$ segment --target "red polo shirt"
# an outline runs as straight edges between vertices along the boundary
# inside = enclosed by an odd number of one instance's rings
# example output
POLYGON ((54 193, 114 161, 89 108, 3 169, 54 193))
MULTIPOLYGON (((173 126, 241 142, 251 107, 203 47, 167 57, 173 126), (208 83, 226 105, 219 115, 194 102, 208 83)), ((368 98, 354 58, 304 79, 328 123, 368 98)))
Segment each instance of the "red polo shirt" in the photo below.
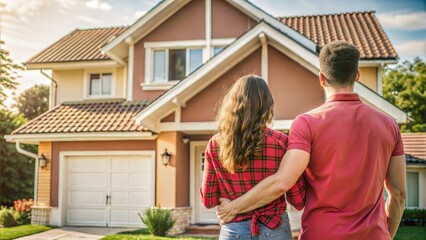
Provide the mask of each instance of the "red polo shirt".
POLYGON ((288 150, 293 149, 299 149, 310 153, 310 161, 304 174, 306 183, 306 203, 304 212, 302 216, 302 226, 300 239, 355 239, 390 239, 385 212, 385 206, 383 196, 384 182, 391 157, 404 154, 399 128, 394 120, 388 116, 361 102, 358 94, 337 94, 328 98, 325 104, 307 113, 297 117, 290 130, 288 150))

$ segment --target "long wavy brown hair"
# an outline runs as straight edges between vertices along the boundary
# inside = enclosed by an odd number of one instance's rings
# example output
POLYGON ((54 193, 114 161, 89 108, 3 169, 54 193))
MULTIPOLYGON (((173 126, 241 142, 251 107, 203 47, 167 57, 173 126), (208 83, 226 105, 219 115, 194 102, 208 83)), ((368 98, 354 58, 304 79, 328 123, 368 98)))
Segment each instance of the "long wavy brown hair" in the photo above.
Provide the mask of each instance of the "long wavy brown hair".
POLYGON ((216 118, 218 126, 218 135, 216 139, 220 148, 220 153, 219 157, 222 163, 223 167, 233 174, 236 169, 246 169, 249 164, 249 157, 261 153, 264 139, 264 128, 271 123, 273 118, 273 110, 274 102, 270 91, 266 83, 261 77, 253 75, 248 75, 237 80, 224 96, 221 100, 216 118))

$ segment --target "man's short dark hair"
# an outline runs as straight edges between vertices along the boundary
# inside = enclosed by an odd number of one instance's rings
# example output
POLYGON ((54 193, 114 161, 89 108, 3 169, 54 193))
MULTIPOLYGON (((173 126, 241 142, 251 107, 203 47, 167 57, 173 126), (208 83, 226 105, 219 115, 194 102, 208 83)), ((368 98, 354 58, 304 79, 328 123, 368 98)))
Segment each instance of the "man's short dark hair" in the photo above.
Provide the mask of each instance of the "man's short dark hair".
POLYGON ((320 71, 325 77, 328 83, 331 84, 337 83, 343 85, 351 85, 354 83, 357 73, 360 54, 356 47, 352 44, 348 42, 344 41, 336 41, 327 44, 323 47, 321 51, 319 56, 320 66, 320 71))

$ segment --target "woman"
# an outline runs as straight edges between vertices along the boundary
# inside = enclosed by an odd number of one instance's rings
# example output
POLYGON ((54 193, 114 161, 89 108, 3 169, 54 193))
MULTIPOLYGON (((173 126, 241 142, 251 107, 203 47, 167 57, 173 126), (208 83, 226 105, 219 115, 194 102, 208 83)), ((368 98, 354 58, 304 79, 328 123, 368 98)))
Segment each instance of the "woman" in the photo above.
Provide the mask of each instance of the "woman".
MULTIPOLYGON (((247 192, 259 182, 277 171, 286 148, 287 136, 280 132, 271 129, 266 126, 272 123, 274 102, 268 87, 264 80, 257 76, 249 75, 237 80, 223 98, 216 118, 218 126, 218 133, 210 139, 205 154, 205 168, 203 180, 200 190, 202 202, 208 209, 217 206, 221 197, 233 200, 247 192)), ((265 206, 250 212, 238 215, 229 223, 222 226, 219 239, 277 239, 291 239, 291 233, 288 216, 285 211, 286 207, 285 196, 281 197, 265 206)), ((304 207, 305 195, 304 183, 300 179, 287 193, 287 199, 296 209, 300 210, 304 207)))

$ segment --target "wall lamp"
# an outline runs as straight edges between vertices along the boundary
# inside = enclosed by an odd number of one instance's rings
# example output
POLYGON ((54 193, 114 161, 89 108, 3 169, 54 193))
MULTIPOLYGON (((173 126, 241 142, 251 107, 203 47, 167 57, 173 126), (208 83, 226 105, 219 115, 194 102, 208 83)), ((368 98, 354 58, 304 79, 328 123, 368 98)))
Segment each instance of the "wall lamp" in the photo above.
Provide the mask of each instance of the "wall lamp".
POLYGON ((168 152, 166 148, 164 152, 161 156, 162 156, 162 162, 166 167, 170 162, 171 158, 171 154, 169 153, 168 152))
POLYGON ((41 168, 42 170, 45 166, 46 168, 47 159, 44 154, 41 154, 41 155, 38 160, 39 160, 39 165, 41 168))

